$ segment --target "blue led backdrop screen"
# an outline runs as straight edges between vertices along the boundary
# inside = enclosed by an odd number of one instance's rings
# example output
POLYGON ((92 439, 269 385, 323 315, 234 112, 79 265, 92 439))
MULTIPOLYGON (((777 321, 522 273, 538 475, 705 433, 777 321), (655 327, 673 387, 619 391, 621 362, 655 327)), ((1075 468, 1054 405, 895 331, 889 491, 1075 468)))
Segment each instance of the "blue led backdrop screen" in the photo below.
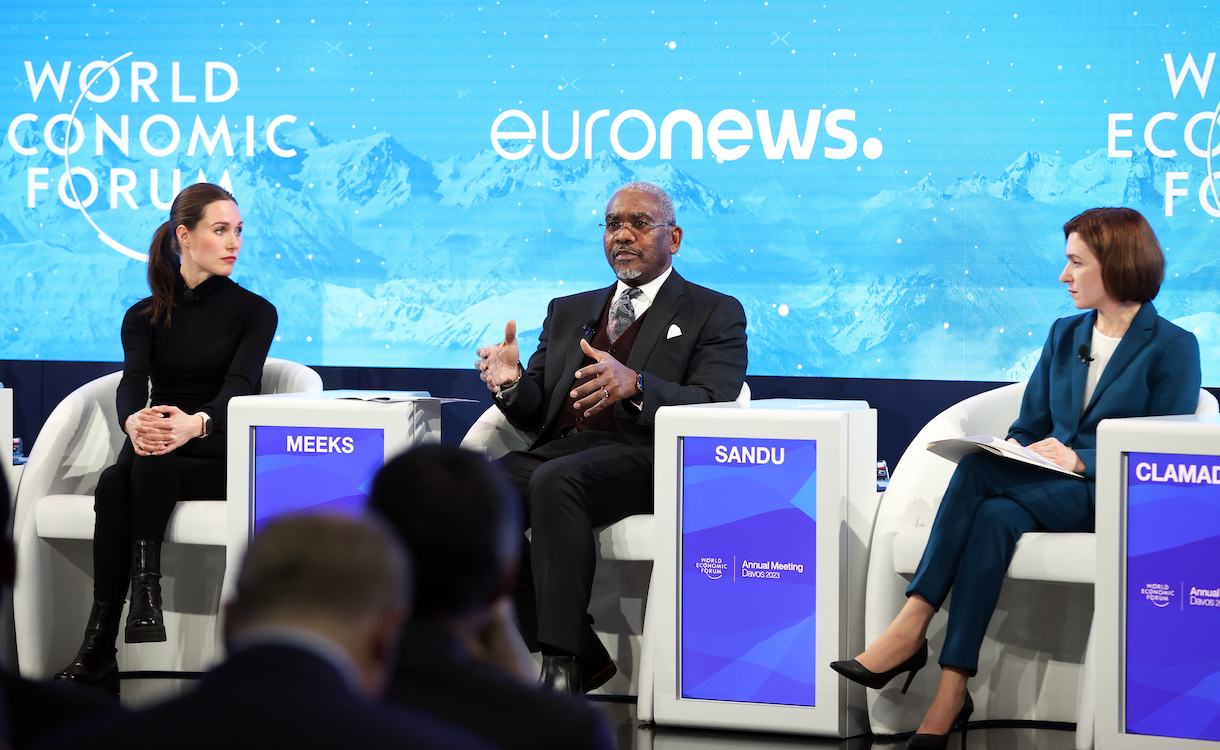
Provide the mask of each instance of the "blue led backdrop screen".
POLYGON ((524 349, 534 346, 549 298, 611 283, 598 225, 613 187, 633 179, 653 180, 672 193, 686 237, 675 265, 688 279, 738 296, 749 315, 751 375, 1018 380, 1033 366, 1051 320, 1075 312, 1061 283, 1064 222, 1088 206, 1127 205, 1143 211, 1159 234, 1170 262, 1157 309, 1201 339, 1206 383, 1220 384, 1217 230, 1220 204, 1209 176, 1220 169, 1216 56, 1220 9, 1201 4, 1089 1, 1063 6, 1022 0, 999 7, 976 3, 617 2, 196 2, 17 0, 0 9, 0 277, 0 359, 118 360, 122 311, 147 293, 143 255, 177 188, 203 178, 233 188, 247 226, 235 279, 277 305, 281 323, 272 355, 323 365, 466 368, 478 345, 499 340, 507 318, 517 319, 524 349))
POLYGON ((1220 558, 1220 456, 1132 453, 1127 455, 1127 504, 1125 724, 1126 733, 1220 741, 1220 644, 1215 636, 1220 629, 1220 573, 1215 562, 1220 558))

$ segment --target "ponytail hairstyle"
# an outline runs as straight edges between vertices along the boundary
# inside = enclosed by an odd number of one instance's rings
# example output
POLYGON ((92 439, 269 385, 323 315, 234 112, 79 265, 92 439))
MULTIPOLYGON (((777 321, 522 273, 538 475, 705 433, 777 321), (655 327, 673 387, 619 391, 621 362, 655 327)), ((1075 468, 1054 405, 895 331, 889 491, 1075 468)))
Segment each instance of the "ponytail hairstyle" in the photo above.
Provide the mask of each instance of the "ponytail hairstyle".
POLYGON ((167 326, 170 324, 174 293, 181 261, 181 253, 176 234, 177 227, 182 225, 192 232, 202 219, 208 205, 218 201, 236 201, 232 194, 217 185, 206 183, 199 183, 183 189, 173 201, 169 220, 156 229, 148 254, 148 281, 152 294, 148 311, 154 325, 163 318, 167 326))

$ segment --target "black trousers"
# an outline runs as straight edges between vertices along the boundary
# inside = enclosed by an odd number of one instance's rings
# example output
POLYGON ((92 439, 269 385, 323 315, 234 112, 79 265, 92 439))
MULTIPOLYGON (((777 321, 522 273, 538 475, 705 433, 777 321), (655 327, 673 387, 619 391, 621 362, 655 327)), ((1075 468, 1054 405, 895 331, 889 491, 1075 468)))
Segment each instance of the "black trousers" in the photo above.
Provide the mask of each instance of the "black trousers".
POLYGON ((588 610, 596 562, 593 528, 653 510, 653 470, 646 456, 617 432, 584 432, 552 441, 532 451, 509 453, 497 462, 524 500, 526 512, 525 526, 532 529, 532 541, 524 543, 515 597, 523 638, 533 651, 544 645, 582 656, 589 628, 588 610))
POLYGON ((163 456, 138 456, 128 439, 120 453, 117 463, 102 472, 95 492, 94 575, 94 599, 105 601, 125 600, 130 574, 133 541, 145 539, 161 542, 170 516, 178 500, 210 499, 224 500, 226 492, 226 469, 223 440, 206 445, 199 441, 192 441, 163 456))

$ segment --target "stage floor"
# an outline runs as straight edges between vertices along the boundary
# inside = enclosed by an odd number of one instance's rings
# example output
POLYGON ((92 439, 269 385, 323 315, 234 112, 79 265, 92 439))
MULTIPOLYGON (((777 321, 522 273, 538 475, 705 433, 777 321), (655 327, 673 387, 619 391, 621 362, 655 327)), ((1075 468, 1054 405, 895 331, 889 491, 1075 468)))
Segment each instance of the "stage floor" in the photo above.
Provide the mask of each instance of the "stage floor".
MULTIPOLYGON (((620 750, 779 750, 785 748, 815 748, 819 750, 867 750, 871 748, 900 750, 905 747, 905 738, 883 737, 864 737, 840 740, 788 735, 685 729, 640 724, 634 703, 605 701, 594 699, 589 702, 602 711, 611 725, 620 750)), ((974 723, 969 730, 969 750, 1070 750, 1074 747, 1075 733, 1069 730, 1022 727, 985 727, 974 723)), ((953 750, 960 748, 960 738, 954 738, 948 745, 953 750)))

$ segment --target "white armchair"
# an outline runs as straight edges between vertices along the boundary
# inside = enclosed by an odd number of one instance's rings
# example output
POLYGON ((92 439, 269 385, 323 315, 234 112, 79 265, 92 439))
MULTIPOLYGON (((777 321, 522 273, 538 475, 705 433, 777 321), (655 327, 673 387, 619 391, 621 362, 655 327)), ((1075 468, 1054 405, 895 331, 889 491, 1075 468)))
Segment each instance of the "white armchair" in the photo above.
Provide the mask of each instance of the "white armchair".
MULTIPOLYGON (((79 646, 92 601, 93 492, 101 472, 114 463, 125 438, 117 420, 115 398, 121 371, 86 383, 64 399, 50 415, 31 451, 16 499, 13 532, 17 548, 19 574, 14 589, 15 634, 20 672, 28 678, 46 678, 69 662, 79 646)), ((222 501, 179 501, 167 526, 163 556, 163 585, 169 642, 129 648, 119 639, 120 670, 128 672, 193 674, 205 670, 219 657, 217 622, 222 576, 235 572, 225 570, 224 546, 228 532, 227 507, 222 501)), ((322 391, 322 379, 310 367, 270 357, 264 365, 262 393, 322 391)))
MULTIPOLYGON (((1020 539, 1003 589, 980 654, 979 671, 970 684, 978 719, 1077 722, 1077 748, 1092 748, 1094 699, 1093 666, 1089 650, 1095 574, 1095 536, 1091 533, 1030 532, 1020 539)), ((1025 384, 1013 384, 980 394, 954 405, 930 421, 913 440, 896 467, 878 513, 870 554, 865 603, 865 643, 873 642, 902 608, 906 588, 921 559, 941 499, 956 466, 925 448, 931 440, 982 434, 1004 435, 1019 412, 1025 384)), ((936 661, 946 616, 939 612, 929 629, 930 653, 929 667, 919 673, 906 697, 894 685, 868 693, 869 720, 874 734, 907 732, 916 729, 940 679, 936 661)), ((1198 413, 1217 413, 1217 400, 1206 391, 1200 391, 1198 413)))

